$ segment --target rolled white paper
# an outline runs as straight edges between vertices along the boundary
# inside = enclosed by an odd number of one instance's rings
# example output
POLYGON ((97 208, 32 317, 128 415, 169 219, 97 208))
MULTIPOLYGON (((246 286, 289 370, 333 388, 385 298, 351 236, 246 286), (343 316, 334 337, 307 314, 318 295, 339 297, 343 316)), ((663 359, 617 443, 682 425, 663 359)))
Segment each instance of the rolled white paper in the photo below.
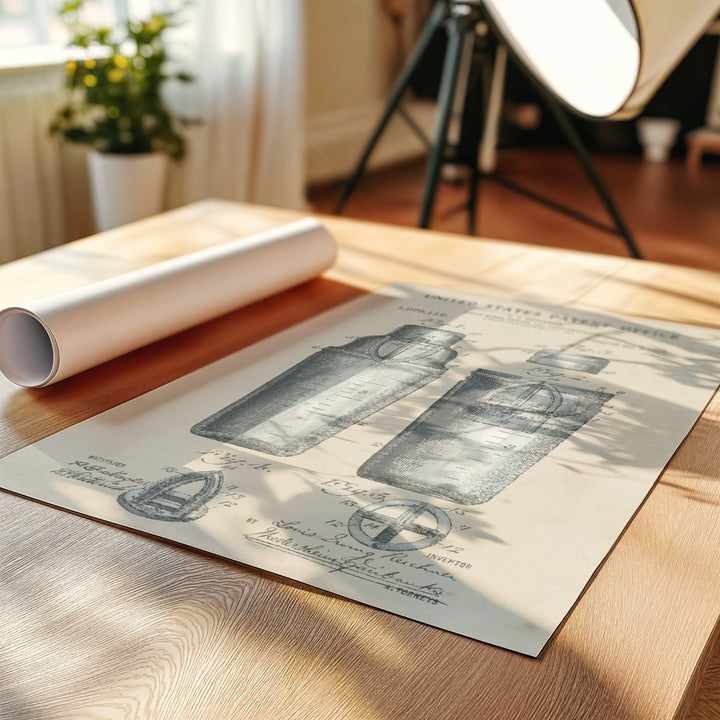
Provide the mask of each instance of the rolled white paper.
POLYGON ((308 218, 280 227, 136 270, 126 274, 28 303, 23 306, 6 308, 0 312, 0 371, 12 382, 25 387, 41 387, 58 381, 135 349, 316 277, 333 264, 337 251, 336 244, 327 230, 318 221, 308 218))

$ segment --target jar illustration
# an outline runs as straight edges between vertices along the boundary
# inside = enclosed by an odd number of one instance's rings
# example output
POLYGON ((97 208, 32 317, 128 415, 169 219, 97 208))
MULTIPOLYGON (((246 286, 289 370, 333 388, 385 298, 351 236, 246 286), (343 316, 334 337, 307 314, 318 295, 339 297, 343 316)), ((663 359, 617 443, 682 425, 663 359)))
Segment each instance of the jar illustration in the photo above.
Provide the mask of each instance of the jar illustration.
POLYGON ((416 420, 364 463, 357 472, 361 477, 466 504, 480 504, 490 500, 592 418, 613 395, 607 393, 479 369, 453 387, 416 420))
POLYGON ((323 348, 237 401, 194 425, 190 430, 194 434, 277 456, 293 456, 301 453, 438 378, 446 371, 446 364, 458 354, 450 346, 460 341, 465 335, 449 331, 415 325, 404 325, 385 335, 360 337, 344 345, 323 348))

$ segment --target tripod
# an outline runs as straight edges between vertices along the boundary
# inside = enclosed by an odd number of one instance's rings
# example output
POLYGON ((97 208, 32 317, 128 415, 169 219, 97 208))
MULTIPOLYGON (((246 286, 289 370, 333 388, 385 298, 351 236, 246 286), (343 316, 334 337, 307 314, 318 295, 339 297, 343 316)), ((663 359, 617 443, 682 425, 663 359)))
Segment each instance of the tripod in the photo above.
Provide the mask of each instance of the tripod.
MULTIPOLYGON (((563 204, 527 189, 508 179, 478 167, 477 161, 481 138, 481 126, 492 121, 487 112, 491 94, 487 81, 492 78, 499 48, 506 52, 494 33, 479 37, 475 29, 478 22, 487 21, 482 10, 482 0, 436 0, 410 57, 394 86, 384 112, 363 151, 353 173, 344 185, 335 212, 340 213, 362 177, 371 154, 394 113, 398 111, 414 131, 419 134, 430 148, 418 223, 420 228, 429 228, 441 169, 443 163, 466 164, 470 167, 469 195, 467 205, 469 234, 475 234, 478 182, 481 177, 497 182, 510 189, 589 225, 621 236, 631 257, 642 258, 632 236, 586 150, 577 132, 558 101, 533 76, 529 78, 565 136, 587 177, 593 186, 613 224, 608 225, 563 204), (409 85, 413 75, 428 49, 433 36, 445 25, 448 39, 437 98, 438 116, 434 140, 431 144, 399 105, 409 85), (447 153, 453 150, 447 140, 463 57, 467 57, 474 49, 479 51, 483 68, 483 114, 472 126, 468 140, 470 151, 464 160, 447 153)), ((475 83, 468 83, 464 100, 467 111, 474 107, 475 83)))

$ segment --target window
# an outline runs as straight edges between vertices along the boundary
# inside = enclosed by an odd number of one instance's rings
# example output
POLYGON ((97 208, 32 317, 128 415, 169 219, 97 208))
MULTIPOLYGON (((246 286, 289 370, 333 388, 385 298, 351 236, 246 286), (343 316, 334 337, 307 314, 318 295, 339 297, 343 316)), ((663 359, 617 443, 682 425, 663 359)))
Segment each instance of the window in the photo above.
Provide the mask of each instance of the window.
MULTIPOLYGON (((60 63, 66 58, 63 51, 68 33, 56 14, 62 0, 0 0, 0 69, 27 67, 60 63)), ((84 10, 89 24, 113 24, 117 18, 126 18, 128 13, 146 15, 155 10, 161 11, 178 6, 179 0, 89 0, 84 10)))
POLYGON ((22 55, 27 55, 30 49, 51 45, 60 46, 64 41, 64 33, 55 11, 55 3, 44 0, 0 0, 0 56, 12 56, 16 54, 12 51, 22 51, 22 55))

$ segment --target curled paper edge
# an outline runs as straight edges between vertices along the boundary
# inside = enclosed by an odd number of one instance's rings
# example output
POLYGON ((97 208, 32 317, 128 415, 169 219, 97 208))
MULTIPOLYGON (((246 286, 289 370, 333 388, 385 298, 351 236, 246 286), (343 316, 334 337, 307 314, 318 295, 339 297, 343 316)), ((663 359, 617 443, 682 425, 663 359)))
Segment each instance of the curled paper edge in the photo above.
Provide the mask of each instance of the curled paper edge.
POLYGON ((139 269, 122 275, 0 311, 0 372, 12 382, 23 387, 41 387, 54 383, 150 343, 287 289, 316 277, 333 264, 337 253, 336 243, 324 226, 313 218, 301 220, 139 269))

